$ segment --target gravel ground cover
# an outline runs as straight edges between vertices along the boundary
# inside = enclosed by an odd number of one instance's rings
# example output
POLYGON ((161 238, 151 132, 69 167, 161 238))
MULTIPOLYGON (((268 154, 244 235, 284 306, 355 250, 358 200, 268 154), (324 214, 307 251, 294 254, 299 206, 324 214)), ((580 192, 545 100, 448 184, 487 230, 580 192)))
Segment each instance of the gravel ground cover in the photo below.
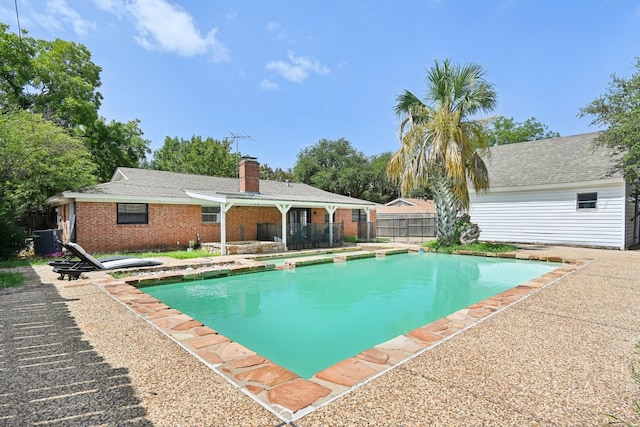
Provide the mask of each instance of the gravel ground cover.
MULTIPOLYGON (((640 338, 640 253, 576 248, 532 246, 523 248, 521 252, 574 258, 594 258, 594 262, 568 277, 548 287, 295 422, 297 426, 428 425, 529 425, 550 426, 601 425, 607 422, 606 413, 612 413, 638 424, 640 417, 633 409, 633 400, 640 400, 640 390, 631 378, 631 364, 638 359, 634 346, 640 338)), ((58 281, 50 269, 43 265, 27 273, 27 287, 0 290, 0 425, 54 425, 277 426, 280 420, 125 307, 119 304, 86 279, 75 282, 58 281), (34 354, 22 353, 32 347, 34 354)))

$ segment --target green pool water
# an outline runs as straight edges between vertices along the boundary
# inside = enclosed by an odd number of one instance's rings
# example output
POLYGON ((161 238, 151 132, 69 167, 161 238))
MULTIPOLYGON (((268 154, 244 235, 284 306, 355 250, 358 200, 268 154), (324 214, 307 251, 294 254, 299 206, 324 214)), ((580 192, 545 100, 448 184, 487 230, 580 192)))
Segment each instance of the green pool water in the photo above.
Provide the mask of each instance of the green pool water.
POLYGON ((290 270, 280 270, 144 288, 145 292, 217 330, 222 334, 303 377, 310 378, 315 373, 364 350, 403 334, 557 268, 556 264, 516 260, 426 253, 391 256, 350 261, 345 263, 316 265, 290 270))

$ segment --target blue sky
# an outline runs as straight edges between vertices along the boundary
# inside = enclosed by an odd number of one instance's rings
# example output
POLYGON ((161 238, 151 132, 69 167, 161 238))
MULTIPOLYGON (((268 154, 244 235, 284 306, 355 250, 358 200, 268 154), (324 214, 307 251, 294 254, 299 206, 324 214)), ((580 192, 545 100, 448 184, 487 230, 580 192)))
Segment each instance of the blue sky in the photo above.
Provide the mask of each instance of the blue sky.
MULTIPOLYGON (((394 100, 405 88, 420 96, 424 95, 426 70, 438 59, 450 58, 457 63, 481 63, 499 95, 495 113, 522 122, 532 116, 564 136, 593 131, 589 118, 577 118, 579 109, 606 91, 612 73, 625 78, 633 74, 635 58, 640 56, 640 2, 636 0, 546 1, 502 0, 377 0, 270 1, 124 0, 17 0, 21 26, 33 37, 45 39, 59 38, 84 44, 92 53, 93 62, 102 67, 100 91, 104 97, 100 114, 110 120, 128 121, 136 118, 154 150, 161 147, 166 136, 189 139, 192 135, 222 139, 233 134, 251 136, 239 141, 239 151, 273 167, 292 168, 300 151, 322 139, 344 138, 368 156, 396 150, 398 121, 393 112, 394 100)), ((0 20, 17 29, 14 0, 0 5, 0 20)))

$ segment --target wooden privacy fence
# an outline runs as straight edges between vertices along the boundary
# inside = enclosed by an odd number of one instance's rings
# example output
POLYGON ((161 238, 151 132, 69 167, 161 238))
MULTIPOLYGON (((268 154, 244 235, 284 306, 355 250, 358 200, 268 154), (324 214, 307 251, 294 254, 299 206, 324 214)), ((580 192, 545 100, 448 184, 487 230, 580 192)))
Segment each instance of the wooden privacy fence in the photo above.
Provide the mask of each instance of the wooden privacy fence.
POLYGON ((376 235, 380 238, 391 238, 395 240, 399 240, 406 239, 407 241, 414 240, 426 240, 436 236, 436 218, 435 214, 392 214, 387 215, 379 214, 376 223, 376 235))

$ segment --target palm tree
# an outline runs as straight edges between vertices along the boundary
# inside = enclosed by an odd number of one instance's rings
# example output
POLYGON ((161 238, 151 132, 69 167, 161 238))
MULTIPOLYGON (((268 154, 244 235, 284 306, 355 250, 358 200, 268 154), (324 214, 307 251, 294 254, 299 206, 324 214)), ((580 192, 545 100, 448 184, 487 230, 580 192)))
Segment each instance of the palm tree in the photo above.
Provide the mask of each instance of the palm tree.
POLYGON ((418 186, 427 185, 432 189, 438 218, 436 226, 438 242, 445 244, 453 243, 457 235, 456 228, 460 211, 468 209, 469 199, 467 181, 471 182, 476 191, 487 189, 489 185, 488 171, 476 149, 486 148, 486 138, 481 120, 473 119, 475 113, 492 111, 496 103, 496 94, 492 85, 485 80, 483 68, 476 64, 454 65, 447 59, 441 62, 437 61, 427 74, 427 91, 423 101, 407 90, 398 96, 395 111, 400 118, 399 135, 401 147, 392 157, 387 166, 387 175, 400 184, 401 192, 405 193, 418 186))

